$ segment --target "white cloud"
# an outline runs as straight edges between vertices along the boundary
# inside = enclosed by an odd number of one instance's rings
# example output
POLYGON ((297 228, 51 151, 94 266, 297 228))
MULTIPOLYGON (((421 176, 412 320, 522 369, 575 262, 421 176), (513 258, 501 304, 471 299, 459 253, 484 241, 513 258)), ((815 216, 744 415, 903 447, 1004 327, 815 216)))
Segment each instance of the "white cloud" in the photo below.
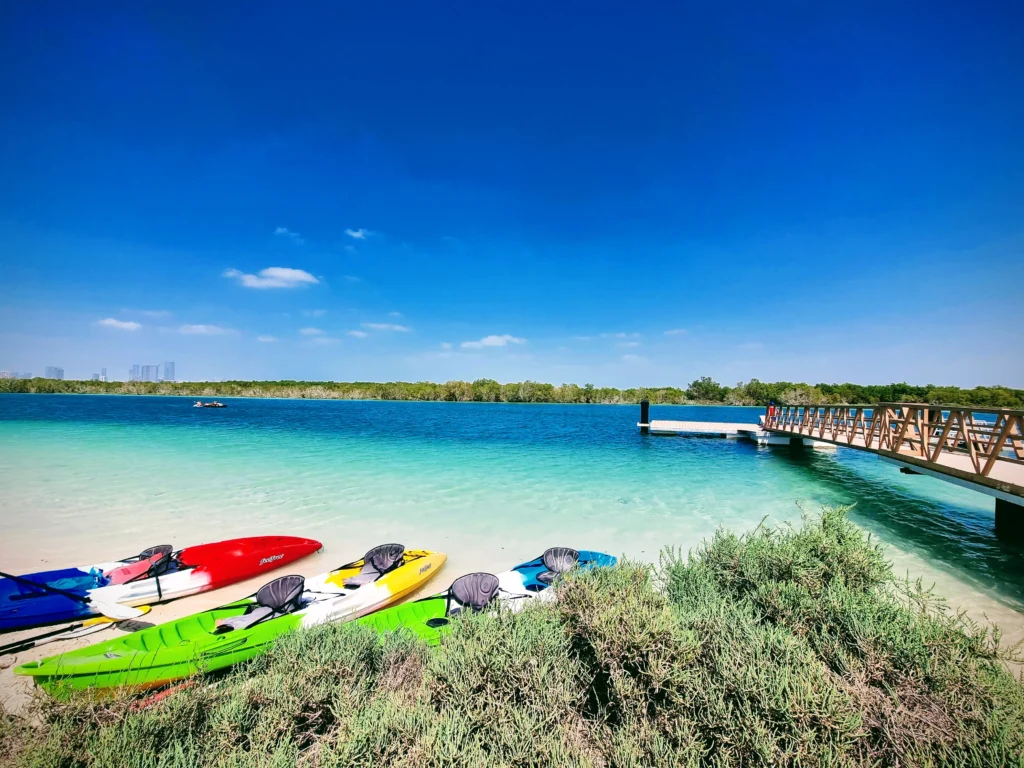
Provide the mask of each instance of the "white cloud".
POLYGON ((355 229, 349 228, 345 230, 345 234, 350 237, 357 240, 364 240, 373 233, 363 228, 355 229))
POLYGON ((312 327, 305 327, 299 330, 299 334, 306 336, 318 336, 326 334, 324 331, 318 328, 312 327))
POLYGON ((664 331, 664 335, 683 335, 687 333, 687 330, 682 328, 675 328, 677 329, 672 329, 664 331))
POLYGON ((367 332, 359 330, 350 330, 346 333, 350 336, 358 338, 365 338, 369 336, 367 332))
POLYGON ((319 279, 304 270, 280 267, 268 267, 255 274, 247 274, 233 268, 225 271, 222 276, 237 279, 243 287, 262 289, 277 288, 295 288, 303 285, 320 283, 319 279))
POLYGON ((319 336, 312 339, 312 343, 318 345, 323 346, 332 345, 340 343, 340 339, 324 336, 319 336))
POLYGON ((202 324, 189 324, 180 326, 179 333, 190 335, 221 335, 231 333, 231 329, 226 328, 214 325, 202 324))
POLYGON ((262 335, 257 337, 257 341, 264 343, 272 343, 277 341, 277 337, 266 335, 262 335))
POLYGON ((307 317, 320 317, 324 316, 328 311, 324 309, 313 309, 311 310, 303 310, 302 314, 307 317))
POLYGON ((300 245, 305 243, 303 238, 299 233, 289 230, 288 228, 279 226, 275 230, 274 234, 277 236, 281 236, 289 238, 295 243, 300 245))
POLYGON ((97 321, 97 324, 104 327, 114 328, 119 330, 134 331, 141 329, 143 327, 140 323, 132 321, 123 321, 112 318, 107 318, 97 321))
POLYGON ((466 341, 461 343, 461 347, 467 349, 481 349, 487 347, 503 347, 509 344, 526 344, 526 339, 512 336, 508 334, 502 335, 490 335, 476 341, 466 341))
POLYGON ((631 348, 641 346, 640 342, 636 341, 629 341, 625 342, 621 342, 615 345, 621 348, 631 348))
POLYGON ((165 318, 171 316, 172 312, 165 310, 141 310, 139 313, 148 317, 157 318, 165 318))
POLYGON ((386 323, 362 323, 362 327, 374 330, 402 332, 408 332, 412 329, 402 325, 386 323))
POLYGON ((642 334, 635 332, 631 333, 621 332, 615 333, 604 333, 600 334, 600 338, 613 338, 620 339, 635 338, 639 338, 642 334))
POLYGON ((444 350, 448 350, 452 349, 452 343, 448 342, 441 342, 440 347, 444 350))

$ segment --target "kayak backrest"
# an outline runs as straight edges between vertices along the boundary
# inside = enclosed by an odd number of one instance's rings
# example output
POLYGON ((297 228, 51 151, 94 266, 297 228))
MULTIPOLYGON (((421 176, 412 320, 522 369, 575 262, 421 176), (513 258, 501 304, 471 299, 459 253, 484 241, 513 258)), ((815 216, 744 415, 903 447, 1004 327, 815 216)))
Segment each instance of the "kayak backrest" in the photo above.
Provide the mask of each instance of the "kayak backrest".
POLYGON ((404 561, 403 557, 405 550, 404 545, 392 543, 378 546, 368 551, 363 559, 364 563, 359 573, 346 579, 344 583, 346 587, 358 587, 377 580, 381 576, 397 567, 404 561))
POLYGON ((538 574, 537 580, 550 585, 558 575, 569 572, 579 561, 579 552, 574 549, 562 547, 554 547, 545 551, 541 558, 542 563, 547 570, 538 574))
POLYGON ((301 596, 304 590, 304 577, 300 575, 289 575, 271 581, 259 589, 255 597, 255 603, 249 606, 245 613, 220 621, 213 633, 218 634, 250 628, 261 622, 293 612, 299 608, 301 596))
MULTIPOLYGON (((455 580, 449 588, 449 601, 457 603, 458 609, 468 608, 474 611, 479 611, 486 607, 496 596, 499 586, 499 578, 491 573, 478 572, 465 575, 455 580)), ((449 615, 458 611, 451 609, 450 603, 449 603, 449 615)))
POLYGON ((257 604, 268 608, 275 612, 287 613, 297 607, 299 598, 304 591, 304 577, 300 575, 290 575, 276 579, 260 588, 255 597, 257 604))
POLYGON ((153 576, 166 571, 171 563, 171 555, 173 548, 169 545, 160 545, 143 551, 135 562, 113 569, 104 575, 110 585, 124 584, 136 580, 153 576))

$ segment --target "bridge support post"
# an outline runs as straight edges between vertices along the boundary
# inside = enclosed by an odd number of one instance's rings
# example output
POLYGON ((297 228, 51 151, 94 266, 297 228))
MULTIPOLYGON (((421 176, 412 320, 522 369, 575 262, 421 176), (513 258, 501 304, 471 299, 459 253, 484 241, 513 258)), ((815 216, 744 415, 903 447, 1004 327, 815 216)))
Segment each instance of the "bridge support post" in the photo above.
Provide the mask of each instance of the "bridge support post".
POLYGON ((996 497, 995 502, 995 529, 998 537, 1007 540, 1024 543, 1024 506, 1013 503, 996 497))
POLYGON ((640 401, 640 431, 643 436, 649 434, 649 426, 650 422, 649 417, 649 402, 646 398, 640 401))

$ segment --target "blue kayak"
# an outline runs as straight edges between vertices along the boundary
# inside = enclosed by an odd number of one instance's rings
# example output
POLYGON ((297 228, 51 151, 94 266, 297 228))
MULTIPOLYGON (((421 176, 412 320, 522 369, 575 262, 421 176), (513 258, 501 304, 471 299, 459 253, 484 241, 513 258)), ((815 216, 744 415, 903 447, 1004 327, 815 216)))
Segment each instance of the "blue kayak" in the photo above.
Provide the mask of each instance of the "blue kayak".
MULTIPOLYGON (((550 586, 552 580, 545 575, 552 572, 544 561, 551 551, 557 553, 560 548, 555 548, 532 560, 515 566, 512 570, 519 573, 523 576, 525 589, 532 592, 538 592, 550 586)), ((615 565, 617 560, 614 556, 595 551, 579 550, 578 559, 573 562, 573 566, 585 569, 595 567, 609 567, 615 565)))
MULTIPOLYGON (((17 630, 42 624, 68 622, 95 615, 95 610, 86 603, 18 581, 0 577, 0 632, 17 630)), ((89 590, 107 585, 101 569, 66 568, 57 570, 25 574, 22 579, 86 597, 89 590)))

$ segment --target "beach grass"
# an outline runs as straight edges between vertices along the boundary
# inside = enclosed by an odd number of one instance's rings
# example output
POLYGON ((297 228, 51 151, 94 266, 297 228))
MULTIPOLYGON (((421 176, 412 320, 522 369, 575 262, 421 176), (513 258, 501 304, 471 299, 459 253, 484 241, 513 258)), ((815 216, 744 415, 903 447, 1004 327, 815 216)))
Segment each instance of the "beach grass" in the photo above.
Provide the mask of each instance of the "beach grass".
POLYGON ((0 763, 21 766, 623 766, 1020 766, 1024 749, 1024 685, 1006 669, 1016 651, 999 648, 999 632, 952 613, 925 588, 896 579, 880 548, 840 510, 828 509, 796 526, 737 535, 724 531, 689 554, 666 549, 657 568, 631 562, 571 575, 559 588, 558 602, 533 604, 521 612, 460 617, 440 647, 429 648, 407 634, 380 637, 357 625, 329 625, 286 636, 267 656, 158 700, 124 695, 103 700, 80 694, 60 703, 40 696, 30 717, 0 719, 0 763))

